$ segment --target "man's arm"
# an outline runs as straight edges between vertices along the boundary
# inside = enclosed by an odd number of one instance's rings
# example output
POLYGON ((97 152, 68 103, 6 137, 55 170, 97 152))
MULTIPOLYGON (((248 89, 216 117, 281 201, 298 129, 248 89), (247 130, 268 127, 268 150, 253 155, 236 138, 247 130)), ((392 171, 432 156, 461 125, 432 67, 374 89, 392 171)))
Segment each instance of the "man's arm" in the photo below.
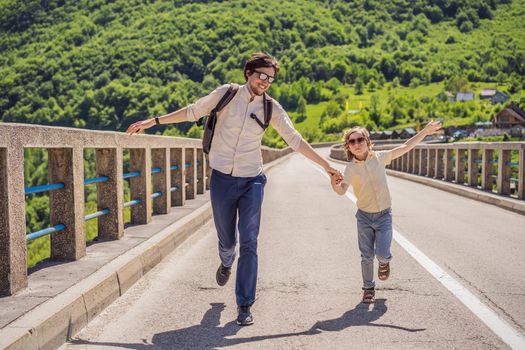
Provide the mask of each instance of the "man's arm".
POLYGON ((286 112, 283 108, 277 101, 273 100, 273 113, 271 123, 275 130, 282 136, 286 143, 296 151, 304 155, 304 156, 318 164, 326 170, 330 175, 338 173, 338 171, 330 166, 328 162, 317 153, 313 149, 302 137, 296 130, 286 112))
MULTIPOLYGON (((178 123, 182 122, 187 121, 186 115, 187 113, 187 107, 182 108, 176 111, 159 117, 159 124, 165 124, 178 123)), ((151 118, 134 123, 129 126, 126 132, 131 135, 131 134, 138 133, 155 125, 156 125, 155 119, 151 118)))
POLYGON ((297 151, 306 157, 319 165, 332 176, 339 173, 339 171, 330 166, 327 160, 322 157, 303 139, 302 139, 298 148, 297 151))
MULTIPOLYGON (((159 117, 159 123, 164 124, 177 123, 189 121, 196 121, 201 117, 208 114, 219 101, 231 85, 227 84, 219 87, 206 96, 202 97, 194 103, 178 110, 159 117)), ((138 133, 155 125, 155 119, 152 118, 134 123, 127 128, 127 133, 130 134, 138 133)))
POLYGON ((430 121, 423 130, 422 130, 417 134, 411 138, 402 145, 393 149, 392 152, 392 160, 400 157, 411 150, 427 136, 433 134, 438 131, 441 127, 441 123, 439 121, 437 122, 430 121))

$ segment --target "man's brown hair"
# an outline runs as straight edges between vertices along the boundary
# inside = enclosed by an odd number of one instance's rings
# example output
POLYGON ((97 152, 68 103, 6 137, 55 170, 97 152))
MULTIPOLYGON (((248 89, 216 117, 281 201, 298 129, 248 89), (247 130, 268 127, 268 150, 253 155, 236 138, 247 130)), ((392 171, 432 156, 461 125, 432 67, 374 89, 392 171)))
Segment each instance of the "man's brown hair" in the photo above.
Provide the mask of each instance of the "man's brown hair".
POLYGON ((251 75, 257 68, 266 67, 273 67, 275 71, 275 76, 279 72, 280 66, 277 60, 272 56, 263 52, 255 52, 246 62, 244 68, 244 76, 247 81, 249 75, 251 75))

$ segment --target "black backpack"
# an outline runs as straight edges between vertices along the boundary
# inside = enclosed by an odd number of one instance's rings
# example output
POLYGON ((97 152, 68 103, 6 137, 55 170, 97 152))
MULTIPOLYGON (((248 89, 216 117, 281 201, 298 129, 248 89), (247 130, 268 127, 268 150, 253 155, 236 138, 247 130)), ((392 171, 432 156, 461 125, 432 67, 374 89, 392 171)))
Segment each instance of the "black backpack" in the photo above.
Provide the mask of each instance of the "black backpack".
MULTIPOLYGON (((204 153, 209 154, 214 134, 217 118, 217 114, 233 99, 239 88, 239 86, 232 83, 227 91, 218 103, 215 108, 213 108, 209 115, 205 116, 197 121, 197 125, 204 125, 203 148, 204 153)), ((269 126, 272 114, 272 101, 264 93, 263 99, 264 103, 263 107, 264 113, 264 124, 258 119, 256 115, 252 113, 250 117, 256 121, 264 130, 269 126)))

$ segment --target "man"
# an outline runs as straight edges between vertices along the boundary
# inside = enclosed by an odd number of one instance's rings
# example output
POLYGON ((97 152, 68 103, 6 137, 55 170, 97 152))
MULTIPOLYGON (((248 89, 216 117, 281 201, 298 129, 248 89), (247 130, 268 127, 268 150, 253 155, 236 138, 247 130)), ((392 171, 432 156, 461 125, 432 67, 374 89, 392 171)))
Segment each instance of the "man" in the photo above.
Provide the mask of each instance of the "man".
MULTIPOLYGON (((240 248, 236 280, 236 300, 238 307, 237 324, 243 326, 253 324, 253 318, 250 309, 255 300, 258 261, 257 254, 257 244, 261 215, 261 209, 266 179, 263 170, 261 151, 261 142, 265 129, 263 123, 264 117, 264 98, 270 98, 264 93, 275 79, 280 67, 275 58, 267 54, 258 52, 252 55, 244 65, 245 85, 240 86, 234 97, 219 113, 209 157, 212 172, 210 184, 212 210, 219 241, 219 254, 221 262, 216 274, 217 283, 222 287, 228 281, 235 258, 235 250, 237 241, 235 225, 238 225, 240 248)), ((157 123, 164 124, 198 120, 202 116, 209 114, 228 90, 229 85, 223 85, 204 97, 186 107, 163 116, 133 123, 127 131, 130 135, 153 126, 157 123)), ((287 114, 279 103, 272 99, 272 114, 270 123, 291 147, 324 168, 332 176, 338 172, 329 166, 328 162, 316 153, 295 129, 287 114)))

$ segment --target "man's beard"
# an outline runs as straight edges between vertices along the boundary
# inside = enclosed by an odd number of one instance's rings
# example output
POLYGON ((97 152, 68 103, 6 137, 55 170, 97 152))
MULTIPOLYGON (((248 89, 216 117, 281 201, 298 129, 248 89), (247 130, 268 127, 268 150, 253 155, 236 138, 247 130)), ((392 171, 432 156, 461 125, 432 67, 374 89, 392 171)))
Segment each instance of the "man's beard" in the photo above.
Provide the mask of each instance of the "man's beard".
POLYGON ((257 85, 253 85, 255 86, 251 86, 251 88, 252 92, 256 95, 259 96, 264 95, 262 94, 266 91, 265 90, 264 88, 261 88, 257 85))

